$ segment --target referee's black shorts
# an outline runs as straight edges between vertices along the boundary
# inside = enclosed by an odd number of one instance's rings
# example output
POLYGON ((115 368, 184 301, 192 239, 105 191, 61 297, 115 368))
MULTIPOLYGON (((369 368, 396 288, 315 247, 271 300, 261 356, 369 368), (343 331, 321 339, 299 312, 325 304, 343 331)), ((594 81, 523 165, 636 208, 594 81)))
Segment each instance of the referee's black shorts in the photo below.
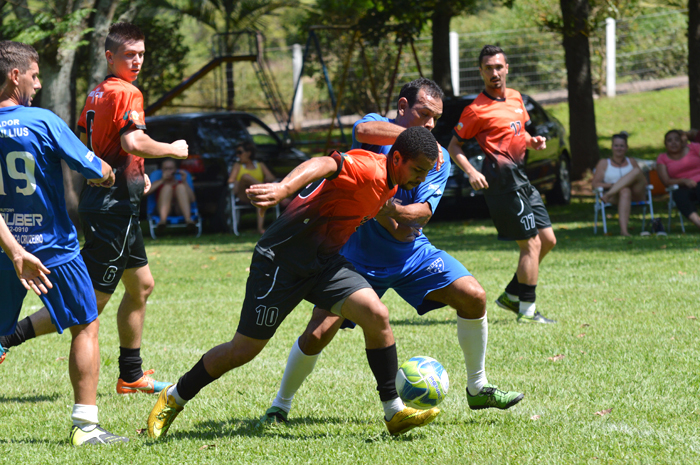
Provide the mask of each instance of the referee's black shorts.
POLYGON ((94 289, 107 294, 113 294, 122 276, 123 272, 127 269, 145 267, 148 263, 138 216, 128 216, 100 213, 90 213, 82 212, 80 216, 85 238, 85 244, 80 252, 86 264, 94 289))
POLYGON ((498 233, 498 240, 525 240, 537 235, 539 229, 551 227, 551 221, 541 196, 537 190, 528 183, 515 191, 494 195, 485 195, 485 199, 489 209, 491 217, 498 233))

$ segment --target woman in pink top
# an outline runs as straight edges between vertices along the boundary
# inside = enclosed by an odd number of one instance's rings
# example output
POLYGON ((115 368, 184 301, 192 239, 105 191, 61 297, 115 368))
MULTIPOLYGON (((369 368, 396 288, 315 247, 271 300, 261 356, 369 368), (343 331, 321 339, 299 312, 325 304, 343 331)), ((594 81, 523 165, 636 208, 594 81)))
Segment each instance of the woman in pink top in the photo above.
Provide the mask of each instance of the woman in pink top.
POLYGON ((666 152, 659 155, 657 159, 657 171, 660 179, 666 187, 677 183, 679 189, 671 193, 680 212, 698 227, 700 228, 700 217, 694 204, 700 203, 700 144, 696 143, 684 144, 682 131, 672 130, 667 132, 664 139, 666 152))

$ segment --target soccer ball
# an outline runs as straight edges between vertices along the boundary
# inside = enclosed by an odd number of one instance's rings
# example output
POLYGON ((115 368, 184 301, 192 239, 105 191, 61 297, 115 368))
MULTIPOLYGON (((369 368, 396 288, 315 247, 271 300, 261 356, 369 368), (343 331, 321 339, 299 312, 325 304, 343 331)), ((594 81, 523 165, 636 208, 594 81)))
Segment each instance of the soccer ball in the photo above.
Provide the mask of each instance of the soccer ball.
POLYGON ((423 410, 432 408, 440 404, 447 394, 449 387, 449 379, 447 373, 439 362, 432 358, 425 356, 415 356, 401 365, 396 376, 395 384, 399 395, 407 406, 423 410))

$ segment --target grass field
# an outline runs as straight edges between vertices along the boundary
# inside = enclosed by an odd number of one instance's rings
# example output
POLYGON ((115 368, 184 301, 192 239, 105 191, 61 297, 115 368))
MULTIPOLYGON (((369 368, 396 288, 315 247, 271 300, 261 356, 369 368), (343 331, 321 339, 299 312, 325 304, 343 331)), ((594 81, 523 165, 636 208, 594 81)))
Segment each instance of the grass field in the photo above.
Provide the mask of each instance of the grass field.
MULTIPOLYGON (((592 203, 577 199, 571 206, 550 209, 560 243, 543 265, 537 307, 560 323, 550 326, 522 326, 492 303, 514 271, 517 255, 513 244, 498 242, 490 221, 433 223, 425 230, 431 241, 465 263, 487 291, 490 330, 487 369, 489 381, 525 393, 525 399, 509 411, 469 411, 465 397, 466 375, 457 339, 454 311, 440 309, 420 318, 391 291, 384 300, 391 310, 400 361, 421 353, 441 360, 451 376, 451 390, 435 423, 395 440, 389 436, 381 420, 381 408, 365 358, 361 331, 341 332, 320 359, 316 369, 298 395, 289 426, 262 429, 256 422, 274 397, 290 346, 307 322, 312 307, 306 303, 293 312, 258 358, 203 390, 176 420, 166 441, 156 443, 139 434, 156 397, 145 395, 123 397, 114 393, 117 371, 116 301, 109 304, 101 320, 102 369, 98 395, 101 423, 110 430, 131 438, 129 445, 75 449, 67 444, 72 396, 66 367, 70 335, 43 337, 12 350, 0 368, 0 464, 36 463, 268 463, 361 464, 426 463, 699 463, 700 382, 698 354, 700 283, 700 235, 695 231, 680 236, 678 225, 668 237, 609 237, 592 235, 592 203)), ((142 352, 147 368, 156 368, 158 379, 175 381, 209 348, 232 337, 236 327, 255 235, 236 237, 225 235, 148 241, 147 248, 157 285, 150 300, 142 352)), ((26 299, 24 313, 38 309, 39 300, 34 297, 26 299)), ((640 220, 632 219, 633 233, 639 232, 640 220)))

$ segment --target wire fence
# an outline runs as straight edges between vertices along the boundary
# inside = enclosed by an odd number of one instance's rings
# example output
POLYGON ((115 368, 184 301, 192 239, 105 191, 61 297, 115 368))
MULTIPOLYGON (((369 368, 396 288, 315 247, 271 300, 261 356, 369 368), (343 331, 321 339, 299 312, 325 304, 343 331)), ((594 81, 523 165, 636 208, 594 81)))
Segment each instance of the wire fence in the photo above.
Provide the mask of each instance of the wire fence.
MULTIPOLYGON (((394 37, 388 37, 378 45, 356 45, 349 59, 346 79, 342 75, 352 37, 346 32, 319 32, 323 56, 336 96, 343 86, 340 114, 354 114, 375 111, 382 113, 394 108, 401 84, 418 77, 421 71, 427 77, 431 77, 432 61, 431 37, 416 38, 413 43, 419 63, 415 61, 410 44, 404 44, 400 57, 394 37), (392 87, 392 75, 398 59, 398 71, 392 87)), ((498 44, 507 52, 509 61, 509 85, 524 92, 533 93, 566 89, 567 81, 564 52, 560 34, 535 28, 529 28, 473 33, 459 33, 459 76, 460 94, 478 93, 483 87, 477 63, 479 53, 484 44, 498 44)), ((617 21, 616 70, 618 83, 687 75, 687 10, 669 10, 617 21)), ((327 118, 335 113, 316 51, 311 51, 303 79, 303 112, 305 120, 327 118)), ((237 109, 260 112, 265 106, 265 97, 257 81, 253 68, 246 63, 234 66, 235 104, 237 109)), ((265 54, 286 105, 291 105, 294 91, 292 68, 292 47, 266 48, 265 54)), ((592 32, 590 38, 591 66, 594 90, 601 94, 606 80, 605 51, 605 24, 592 32)), ((221 103, 221 84, 213 77, 200 92, 200 101, 207 100, 205 93, 216 94, 215 101, 221 103)))

